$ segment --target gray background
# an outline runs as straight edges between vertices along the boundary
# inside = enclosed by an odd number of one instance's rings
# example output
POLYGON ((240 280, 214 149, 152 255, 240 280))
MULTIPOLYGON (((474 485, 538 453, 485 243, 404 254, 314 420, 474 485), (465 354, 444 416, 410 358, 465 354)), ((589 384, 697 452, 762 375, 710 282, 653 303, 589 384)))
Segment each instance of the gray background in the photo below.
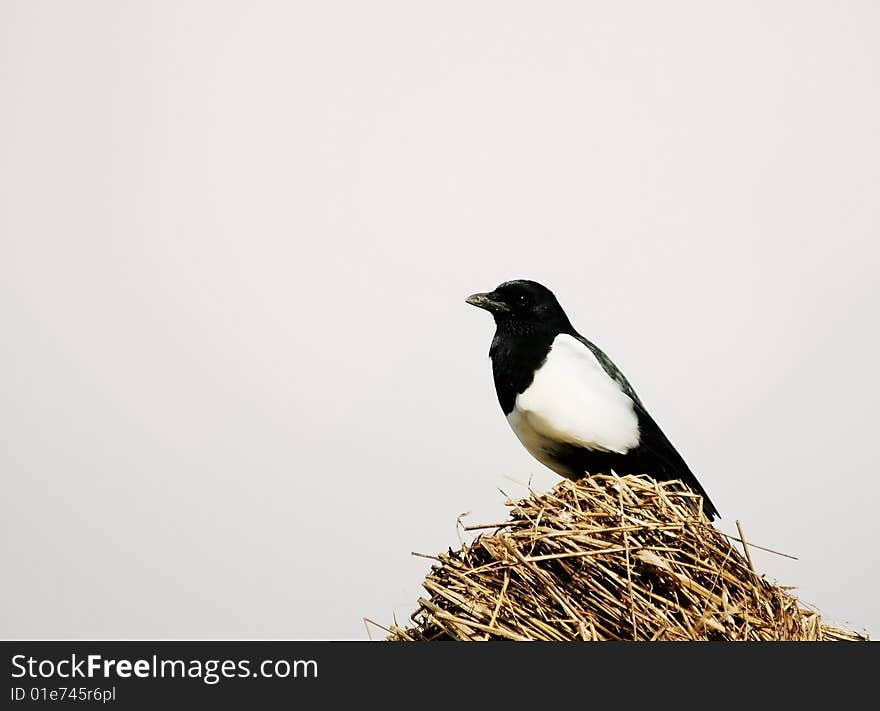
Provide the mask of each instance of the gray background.
POLYGON ((464 304, 465 295, 513 277, 535 278, 554 289, 577 327, 616 360, 720 507, 725 532, 739 519, 753 542, 797 555, 797 562, 756 551, 756 565, 835 621, 880 635, 877 499, 878 213, 880 202, 880 5, 873 2, 573 3, 4 2, 0 6, 0 175, 2 251, 0 262, 2 541, 1 633, 4 637, 367 638, 364 615, 386 624, 413 611, 428 561, 409 555, 458 545, 457 515, 476 523, 504 516, 503 498, 556 483, 517 443, 496 403, 487 354, 492 328, 489 316, 464 304))

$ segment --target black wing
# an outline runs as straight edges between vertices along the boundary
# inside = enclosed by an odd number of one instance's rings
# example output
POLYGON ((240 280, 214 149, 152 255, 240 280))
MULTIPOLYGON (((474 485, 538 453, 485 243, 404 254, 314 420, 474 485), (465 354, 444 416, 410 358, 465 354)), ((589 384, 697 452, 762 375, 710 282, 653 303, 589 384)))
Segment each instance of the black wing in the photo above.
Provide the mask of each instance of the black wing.
POLYGON ((640 408, 644 411, 644 407, 638 396, 629 382, 623 374, 600 348, 576 332, 572 332, 571 335, 585 345, 593 354, 602 366, 605 371, 620 387, 623 392, 640 408))
POLYGON ((703 498, 703 509, 710 520, 720 515, 704 489, 686 463, 653 419, 644 409, 640 403, 636 403, 636 411, 639 419, 640 439, 638 450, 639 458, 644 461, 647 472, 658 480, 670 480, 679 479, 703 498))
POLYGON ((619 385, 621 389, 634 403, 640 426, 640 438, 638 458, 643 461, 647 473, 660 481, 679 479, 703 497, 703 509, 710 520, 720 515, 703 488, 684 460, 649 414, 632 386, 623 374, 600 348, 576 332, 571 332, 573 336, 590 349, 607 374, 619 385))

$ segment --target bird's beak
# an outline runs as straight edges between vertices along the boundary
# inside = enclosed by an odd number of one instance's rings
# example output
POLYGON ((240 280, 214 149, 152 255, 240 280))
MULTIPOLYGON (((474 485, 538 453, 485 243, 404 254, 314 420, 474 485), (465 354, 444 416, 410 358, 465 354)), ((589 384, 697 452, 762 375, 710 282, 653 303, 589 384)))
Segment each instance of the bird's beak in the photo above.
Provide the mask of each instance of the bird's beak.
POLYGON ((509 307, 503 302, 497 299, 493 293, 477 293, 467 297, 466 302, 470 304, 489 311, 493 313, 504 313, 510 311, 509 307))

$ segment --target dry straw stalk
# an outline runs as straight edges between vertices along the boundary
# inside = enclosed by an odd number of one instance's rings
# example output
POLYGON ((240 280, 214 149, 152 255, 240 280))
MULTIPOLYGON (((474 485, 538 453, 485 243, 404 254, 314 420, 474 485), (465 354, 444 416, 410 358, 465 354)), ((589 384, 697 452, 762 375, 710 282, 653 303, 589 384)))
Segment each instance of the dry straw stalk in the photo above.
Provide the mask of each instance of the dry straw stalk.
POLYGON ((701 510, 699 497, 675 482, 659 483, 645 476, 596 475, 576 482, 562 481, 551 491, 508 502, 511 509, 508 522, 467 528, 485 530, 473 542, 438 556, 423 584, 429 596, 419 599, 409 627, 391 626, 388 639, 398 641, 433 640, 550 640, 860 640, 861 635, 823 625, 819 614, 800 605, 788 591, 765 580, 753 570, 746 546, 746 557, 735 548, 728 536, 712 526, 701 510))

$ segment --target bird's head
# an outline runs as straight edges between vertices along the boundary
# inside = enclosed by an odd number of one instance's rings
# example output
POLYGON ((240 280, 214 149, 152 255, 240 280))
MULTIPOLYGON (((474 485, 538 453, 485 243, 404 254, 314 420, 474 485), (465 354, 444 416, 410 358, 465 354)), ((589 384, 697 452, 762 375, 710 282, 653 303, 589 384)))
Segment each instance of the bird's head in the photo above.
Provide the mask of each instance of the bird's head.
POLYGON ((568 319, 553 293, 541 284, 528 280, 514 280, 503 283, 490 292, 473 294, 467 298, 466 302, 490 312, 498 326, 509 325, 551 327, 564 328, 570 325, 568 319))

